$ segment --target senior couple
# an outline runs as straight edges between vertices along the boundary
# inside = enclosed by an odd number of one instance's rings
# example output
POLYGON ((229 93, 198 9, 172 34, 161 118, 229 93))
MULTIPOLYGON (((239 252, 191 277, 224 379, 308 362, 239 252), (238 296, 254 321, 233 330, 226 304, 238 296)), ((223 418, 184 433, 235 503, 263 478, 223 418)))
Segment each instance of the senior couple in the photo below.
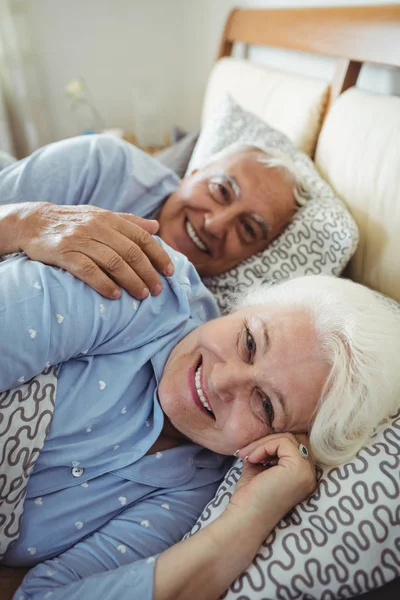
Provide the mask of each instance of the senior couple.
POLYGON ((350 457, 367 441, 378 423, 396 410, 399 394, 396 358, 400 350, 400 319, 370 291, 351 282, 327 277, 300 278, 268 289, 255 287, 230 316, 219 317, 215 301, 198 276, 218 274, 268 245, 284 228, 305 196, 294 166, 278 153, 249 147, 230 149, 181 182, 169 171, 133 147, 110 138, 93 136, 52 144, 0 173, 0 253, 24 252, 0 262, 1 283, 0 391, 8 390, 42 372, 48 364, 60 364, 54 415, 48 435, 29 481, 20 536, 6 554, 3 565, 35 566, 26 576, 15 597, 65 599, 216 599, 248 565, 280 518, 315 489, 314 459, 333 465, 350 457), (212 495, 235 455, 244 459, 244 472, 226 511, 203 531, 180 543, 212 495), (158 220, 161 242, 147 234, 157 231, 157 224, 124 214, 112 214, 101 207, 158 220))

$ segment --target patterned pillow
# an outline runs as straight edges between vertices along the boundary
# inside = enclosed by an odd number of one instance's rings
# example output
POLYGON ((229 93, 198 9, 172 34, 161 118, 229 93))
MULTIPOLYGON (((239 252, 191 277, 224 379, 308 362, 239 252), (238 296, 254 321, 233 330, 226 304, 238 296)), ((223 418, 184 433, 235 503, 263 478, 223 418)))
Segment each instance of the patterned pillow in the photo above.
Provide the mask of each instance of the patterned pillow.
POLYGON ((188 174, 209 156, 238 141, 272 147, 284 152, 292 158, 305 180, 311 193, 310 199, 307 205, 298 210, 291 222, 278 238, 276 238, 266 250, 248 259, 228 272, 216 277, 205 278, 204 282, 216 297, 223 313, 229 311, 233 293, 241 293, 256 280, 260 280, 271 283, 289 277, 319 273, 339 275, 355 251, 358 240, 358 232, 357 227, 350 214, 325 181, 321 178, 309 157, 296 149, 284 134, 273 129, 257 116, 241 108, 228 94, 207 123, 200 136, 187 169, 188 174))
MULTIPOLYGON (((351 597, 381 586, 400 575, 400 412, 390 424, 378 433, 370 445, 359 452, 355 459, 341 466, 320 471, 317 491, 307 500, 297 505, 276 527, 262 546, 250 566, 231 586, 222 597, 227 600, 273 600, 277 599, 332 600, 351 597)), ((192 535, 219 516, 227 504, 241 473, 241 461, 237 461, 229 471, 213 499, 206 507, 188 536, 192 535)))

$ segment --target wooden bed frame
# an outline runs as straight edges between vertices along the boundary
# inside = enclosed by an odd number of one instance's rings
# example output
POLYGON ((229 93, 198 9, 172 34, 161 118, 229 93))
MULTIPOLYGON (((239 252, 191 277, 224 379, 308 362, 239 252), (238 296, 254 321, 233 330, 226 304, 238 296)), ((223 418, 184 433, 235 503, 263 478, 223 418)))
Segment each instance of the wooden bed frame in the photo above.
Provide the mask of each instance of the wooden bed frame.
MULTIPOLYGON (((250 45, 270 46, 329 56, 337 58, 337 67, 331 83, 330 97, 328 109, 338 95, 356 83, 362 64, 367 62, 400 67, 400 5, 384 5, 377 6, 283 9, 278 10, 234 9, 228 19, 222 37, 218 58, 230 56, 235 42, 240 42, 250 45)), ((0 567, 0 600, 11 600, 14 591, 18 586, 27 569, 17 569, 0 567)), ((398 599, 398 592, 390 585, 362 597, 369 600, 398 599)))
POLYGON ((380 6, 367 6, 284 9, 275 10, 265 9, 234 9, 227 20, 221 41, 218 58, 230 56, 235 42, 241 42, 248 45, 261 45, 329 56, 337 58, 337 65, 330 87, 330 96, 327 111, 337 96, 356 83, 363 63, 368 62, 389 66, 400 67, 400 5, 382 5, 380 6))

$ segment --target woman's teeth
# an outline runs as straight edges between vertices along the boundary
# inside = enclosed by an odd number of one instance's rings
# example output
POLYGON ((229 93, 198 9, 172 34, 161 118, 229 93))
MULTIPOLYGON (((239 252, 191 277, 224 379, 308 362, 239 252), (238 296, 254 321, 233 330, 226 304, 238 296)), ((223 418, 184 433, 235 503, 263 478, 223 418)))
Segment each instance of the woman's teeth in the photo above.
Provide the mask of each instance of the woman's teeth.
POLYGON ((193 227, 188 219, 185 220, 185 225, 188 236, 199 249, 204 252, 208 252, 208 248, 207 247, 200 239, 197 235, 193 227))
POLYGON ((209 405, 204 396, 203 392, 201 388, 201 372, 202 366, 200 365, 196 371, 195 376, 195 386, 200 400, 204 407, 214 416, 214 415, 209 405))

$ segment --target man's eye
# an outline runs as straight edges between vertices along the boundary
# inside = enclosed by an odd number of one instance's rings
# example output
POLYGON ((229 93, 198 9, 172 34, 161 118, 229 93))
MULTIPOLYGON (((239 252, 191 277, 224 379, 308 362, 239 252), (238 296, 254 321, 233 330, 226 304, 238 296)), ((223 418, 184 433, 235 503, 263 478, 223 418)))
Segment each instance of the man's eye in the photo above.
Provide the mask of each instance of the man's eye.
POLYGON ((241 223, 242 233, 243 237, 246 242, 252 242, 256 240, 257 238, 257 233, 253 226, 247 221, 243 220, 241 223))
POLYGON ((254 339, 249 329, 247 327, 246 330, 246 349, 248 363, 253 361, 256 350, 256 344, 254 339))
POLYGON ((227 187, 221 183, 215 182, 210 182, 209 186, 211 194, 214 200, 218 202, 223 204, 227 204, 230 200, 230 196, 229 191, 227 187))

